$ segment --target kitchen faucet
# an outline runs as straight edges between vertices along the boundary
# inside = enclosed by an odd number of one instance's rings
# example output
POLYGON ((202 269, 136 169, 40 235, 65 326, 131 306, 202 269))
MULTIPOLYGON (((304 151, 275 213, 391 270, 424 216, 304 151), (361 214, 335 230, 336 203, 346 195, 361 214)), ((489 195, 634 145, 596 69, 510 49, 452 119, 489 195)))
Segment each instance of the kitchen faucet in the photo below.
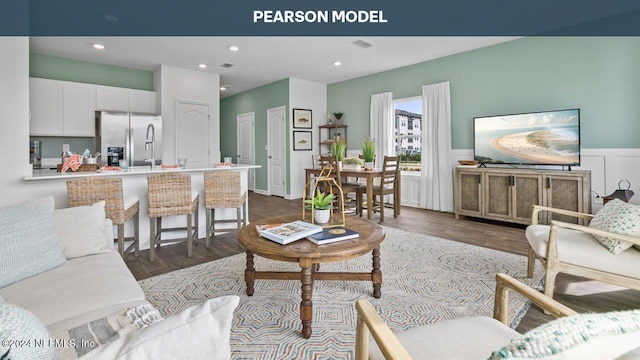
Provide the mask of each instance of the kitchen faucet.
POLYGON ((154 125, 151 123, 147 126, 146 135, 145 150, 149 150, 149 144, 151 147, 151 158, 149 159, 145 159, 145 162, 150 162, 151 164, 151 170, 155 170, 156 165, 155 160, 155 129, 154 125), (151 129, 151 140, 149 137, 149 133, 151 129))

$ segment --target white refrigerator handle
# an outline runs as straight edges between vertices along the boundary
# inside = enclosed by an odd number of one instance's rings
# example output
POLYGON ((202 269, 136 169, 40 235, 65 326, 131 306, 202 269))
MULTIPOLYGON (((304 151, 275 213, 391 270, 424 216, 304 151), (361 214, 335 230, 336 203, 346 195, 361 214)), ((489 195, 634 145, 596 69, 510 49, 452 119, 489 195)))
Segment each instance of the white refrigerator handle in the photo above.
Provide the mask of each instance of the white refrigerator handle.
POLYGON ((135 146, 134 141, 134 133, 133 135, 134 129, 130 129, 128 130, 129 132, 129 148, 130 158, 128 159, 129 161, 129 166, 133 166, 134 164, 134 150, 135 146))
POLYGON ((123 155, 125 160, 130 160, 130 138, 129 129, 125 129, 125 140, 124 153, 123 155))

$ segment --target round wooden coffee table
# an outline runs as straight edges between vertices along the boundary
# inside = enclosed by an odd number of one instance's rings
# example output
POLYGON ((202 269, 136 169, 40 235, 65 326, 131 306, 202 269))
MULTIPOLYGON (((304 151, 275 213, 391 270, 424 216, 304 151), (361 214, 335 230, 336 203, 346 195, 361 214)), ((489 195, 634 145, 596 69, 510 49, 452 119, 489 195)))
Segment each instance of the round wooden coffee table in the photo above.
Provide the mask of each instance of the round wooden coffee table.
POLYGON ((255 225, 293 222, 301 219, 301 214, 294 214, 263 219, 244 227, 238 232, 238 240, 246 249, 246 262, 245 279, 247 287, 246 291, 247 295, 252 296, 254 292, 254 280, 258 279, 301 280, 302 300, 300 306, 300 316, 302 323, 302 334, 304 338, 310 338, 312 331, 312 319, 313 315, 312 298, 313 283, 314 279, 323 280, 350 280, 371 281, 373 285, 373 296, 378 299, 381 295, 382 274, 380 268, 380 244, 385 238, 385 233, 382 227, 373 222, 355 217, 346 217, 346 228, 359 232, 359 238, 345 240, 319 246, 305 239, 299 240, 286 245, 282 245, 261 237, 257 231, 255 225), (322 272, 318 271, 320 263, 340 261, 359 257, 372 251, 372 271, 368 273, 346 272, 322 272), (302 272, 278 272, 256 271, 254 267, 254 254, 263 257, 275 260, 299 263, 302 272))

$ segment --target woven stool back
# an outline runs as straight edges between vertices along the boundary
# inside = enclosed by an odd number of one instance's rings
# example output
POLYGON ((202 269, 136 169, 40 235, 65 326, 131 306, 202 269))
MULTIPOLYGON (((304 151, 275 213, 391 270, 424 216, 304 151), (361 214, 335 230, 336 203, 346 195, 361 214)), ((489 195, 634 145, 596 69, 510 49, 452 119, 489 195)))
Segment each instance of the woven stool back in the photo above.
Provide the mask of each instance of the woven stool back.
POLYGON ((242 206, 246 198, 246 192, 242 193, 241 186, 240 173, 236 171, 229 171, 224 170, 220 171, 212 171, 204 173, 205 197, 205 208, 237 208, 242 206))
POLYGON ((104 177, 96 177, 98 176, 69 180, 67 182, 67 191, 69 207, 85 206, 89 206, 101 201, 105 201, 105 209, 106 217, 112 220, 114 224, 123 224, 127 217, 125 211, 123 194, 122 179, 118 178, 104 177))
POLYGON ((148 177, 149 216, 155 218, 165 216, 185 215, 194 212, 194 203, 192 199, 191 178, 190 174, 170 173, 162 173, 164 174, 153 175, 148 177))

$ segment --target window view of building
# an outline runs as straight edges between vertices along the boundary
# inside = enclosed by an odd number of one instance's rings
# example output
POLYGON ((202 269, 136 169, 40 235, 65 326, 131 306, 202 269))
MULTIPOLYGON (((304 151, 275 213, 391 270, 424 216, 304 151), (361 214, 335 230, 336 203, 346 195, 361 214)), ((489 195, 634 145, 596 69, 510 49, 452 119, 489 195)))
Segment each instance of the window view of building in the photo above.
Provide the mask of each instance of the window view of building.
POLYGON ((394 102, 395 114, 395 152, 400 158, 400 167, 402 171, 421 171, 422 135, 422 99, 401 99, 394 102))

